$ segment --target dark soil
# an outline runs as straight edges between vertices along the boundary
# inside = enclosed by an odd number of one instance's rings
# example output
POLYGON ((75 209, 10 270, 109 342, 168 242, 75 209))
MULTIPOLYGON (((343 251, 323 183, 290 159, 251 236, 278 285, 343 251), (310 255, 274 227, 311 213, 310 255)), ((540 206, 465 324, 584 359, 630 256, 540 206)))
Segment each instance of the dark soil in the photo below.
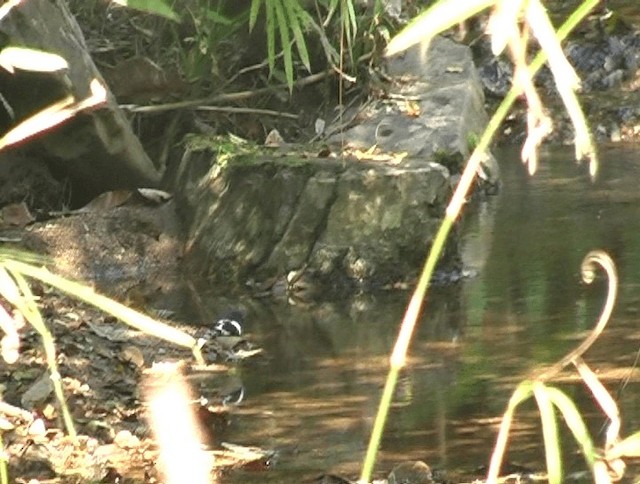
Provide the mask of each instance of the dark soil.
MULTIPOLYGON (((23 325, 19 332, 20 342, 19 357, 13 365, 0 360, 0 372, 3 382, 0 418, 3 424, 3 441, 9 460, 11 482, 122 482, 158 482, 158 446, 148 423, 148 403, 145 392, 159 362, 180 362, 178 375, 191 384, 193 394, 187 405, 194 414, 209 456, 215 458, 210 470, 214 475, 230 467, 259 463, 267 457, 258 449, 246 450, 241 447, 226 449, 220 447, 233 406, 227 390, 210 383, 216 374, 228 372, 227 361, 236 361, 259 353, 243 338, 217 338, 210 332, 211 326, 187 326, 171 320, 167 323, 202 341, 205 365, 197 365, 190 351, 130 328, 115 318, 39 282, 32 281, 31 289, 38 298, 38 307, 46 326, 55 339, 56 355, 65 396, 78 433, 77 441, 70 437, 62 421, 60 405, 53 391, 41 336, 29 325, 23 325)), ((190 304, 190 285, 183 282, 180 267, 182 252, 181 230, 171 201, 153 201, 139 193, 111 192, 77 211, 52 212, 43 208, 31 214, 26 203, 4 205, 0 227, 0 239, 9 247, 34 252, 45 257, 36 264, 44 263, 57 274, 87 283, 123 303, 159 318, 185 313, 184 306, 190 304)), ((12 201, 17 189, 34 196, 29 200, 54 200, 59 196, 58 185, 35 164, 33 171, 24 163, 19 171, 21 185, 6 183, 0 198, 12 201)), ((10 314, 14 308, 5 300, 0 298, 0 303, 10 314)), ((21 315, 14 312, 14 321, 22 321, 21 315)))

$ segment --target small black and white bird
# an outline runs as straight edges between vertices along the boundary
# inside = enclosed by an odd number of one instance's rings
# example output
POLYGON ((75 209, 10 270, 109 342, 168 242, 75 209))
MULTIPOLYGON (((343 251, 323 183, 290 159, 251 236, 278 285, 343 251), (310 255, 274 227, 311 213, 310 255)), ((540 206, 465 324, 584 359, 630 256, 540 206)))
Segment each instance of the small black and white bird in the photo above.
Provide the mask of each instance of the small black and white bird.
POLYGON ((217 337, 222 336, 241 336, 243 332, 242 325, 244 321, 244 317, 242 312, 238 310, 231 310, 217 320, 213 327, 213 335, 217 337))
POLYGON ((231 406, 240 404, 243 400, 245 395, 245 389, 242 383, 239 387, 230 392, 225 394, 222 399, 222 404, 225 406, 231 406))

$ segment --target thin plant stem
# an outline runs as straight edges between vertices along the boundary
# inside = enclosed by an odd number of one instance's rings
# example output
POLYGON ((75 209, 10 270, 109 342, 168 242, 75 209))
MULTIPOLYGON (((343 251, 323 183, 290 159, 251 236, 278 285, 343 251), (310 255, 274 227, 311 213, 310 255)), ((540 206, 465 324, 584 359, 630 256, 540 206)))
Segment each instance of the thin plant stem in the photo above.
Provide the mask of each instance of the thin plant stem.
POLYGON ((413 294, 404 317, 400 330, 390 361, 390 368, 377 414, 374 423, 360 479, 364 483, 369 482, 375 463, 377 452, 393 397, 399 373, 406 363, 406 356, 411 339, 423 302, 431 275, 453 223, 453 219, 445 217, 437 234, 415 290, 413 294))
POLYGON ((5 451, 4 444, 2 437, 2 432, 0 432, 0 451, 2 454, 0 457, 0 484, 9 484, 8 467, 8 456, 5 451))
POLYGON ((23 296, 19 308, 25 318, 41 336, 52 383, 55 394, 61 410, 64 423, 69 435, 74 442, 78 444, 77 434, 71 413, 67 405, 62 386, 61 377, 57 363, 55 341, 51 333, 46 326, 36 305, 35 300, 30 288, 22 274, 11 271, 12 274, 23 296))
MULTIPOLYGON (((409 346, 436 262, 439 258, 450 230, 461 211, 479 168, 492 139, 506 117, 521 91, 518 86, 513 86, 503 100, 490 120, 467 164, 445 213, 443 220, 425 262, 417 285, 408 304, 390 360, 390 367, 365 457, 359 483, 370 482, 384 428, 391 404, 399 372, 405 364, 409 346)), ((558 30, 556 34, 559 40, 563 40, 597 4, 599 0, 586 0, 565 22, 558 30)), ((540 69, 546 60, 545 52, 540 50, 528 68, 531 77, 540 69)))
POLYGON ((127 324, 145 333, 187 348, 191 350, 197 363, 204 364, 199 342, 190 335, 173 327, 163 323, 97 293, 91 288, 68 280, 52 273, 44 267, 37 267, 14 260, 8 260, 4 262, 5 267, 13 273, 18 273, 39 280, 111 314, 127 324))

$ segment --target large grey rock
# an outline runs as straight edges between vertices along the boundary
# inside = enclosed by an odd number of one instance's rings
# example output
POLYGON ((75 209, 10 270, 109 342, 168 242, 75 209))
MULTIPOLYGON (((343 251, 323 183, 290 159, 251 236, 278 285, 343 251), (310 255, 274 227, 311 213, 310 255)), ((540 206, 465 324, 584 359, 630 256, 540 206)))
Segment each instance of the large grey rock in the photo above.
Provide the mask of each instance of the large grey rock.
MULTIPOLYGON (((183 159, 177 182, 179 186, 177 200, 189 228, 187 252, 193 268, 215 283, 263 288, 290 286, 293 291, 303 280, 317 288, 332 289, 387 284, 415 277, 434 236, 451 192, 448 171, 436 163, 409 164, 394 166, 372 163, 345 163, 335 160, 258 157, 253 160, 241 158, 229 162, 223 167, 212 165, 212 153, 208 151, 188 151, 183 159)), ((448 257, 447 263, 451 269, 458 258, 448 257)))
MULTIPOLYGON (((70 94, 80 101, 89 95, 89 86, 92 79, 103 80, 88 54, 82 33, 63 0, 31 0, 13 8, 0 24, 0 30, 6 43, 39 49, 60 55, 67 61, 69 67, 65 72, 49 74, 18 71, 14 74, 0 72, 0 82, 3 97, 15 113, 14 120, 7 115, 0 116, 5 131, 27 117, 70 94)), ((127 119, 118 107, 113 96, 108 92, 108 102, 104 106, 82 114, 38 139, 38 156, 57 162, 57 167, 67 172, 89 196, 93 193, 119 187, 151 186, 159 182, 159 172, 145 153, 139 141, 132 131, 127 119)))
MULTIPOLYGON (((291 291, 312 286, 324 290, 390 285, 416 277, 442 219, 452 191, 452 172, 458 172, 469 151, 470 137, 481 133, 487 121, 481 87, 468 49, 445 39, 435 39, 426 58, 417 47, 390 61, 388 69, 394 79, 388 97, 375 103, 366 112, 362 123, 331 139, 335 145, 345 139, 351 147, 367 149, 374 145, 389 153, 406 152, 407 157, 391 157, 385 162, 320 159, 305 159, 292 153, 284 157, 255 154, 236 157, 217 164, 215 140, 192 143, 182 161, 178 174, 176 196, 189 231, 187 251, 192 268, 214 283, 253 287, 262 290, 287 288, 291 291), (406 112, 407 101, 419 103, 419 116, 406 112)), ((441 267, 447 271, 454 271, 460 265, 455 233, 450 239, 441 267)))
MULTIPOLYGON (((442 37, 437 37, 419 44, 387 60, 387 72, 394 81, 388 87, 388 96, 368 106, 358 117, 366 119, 359 124, 341 133, 333 135, 329 140, 335 145, 346 145, 353 148, 367 149, 375 145, 386 153, 406 153, 407 157, 423 160, 435 159, 446 164, 454 172, 459 172, 470 153, 471 144, 483 131, 488 121, 484 106, 483 88, 469 48, 442 37)), ((491 184, 497 183, 497 165, 489 157, 482 177, 491 184)))

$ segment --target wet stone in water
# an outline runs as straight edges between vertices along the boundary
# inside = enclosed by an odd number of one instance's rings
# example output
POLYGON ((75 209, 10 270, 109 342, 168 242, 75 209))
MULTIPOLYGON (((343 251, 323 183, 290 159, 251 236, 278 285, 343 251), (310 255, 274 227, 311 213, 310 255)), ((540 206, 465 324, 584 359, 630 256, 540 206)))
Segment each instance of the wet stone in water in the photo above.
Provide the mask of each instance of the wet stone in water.
POLYGON ((432 473, 430 467, 422 461, 412 461, 403 463, 395 467, 390 473, 388 477, 388 484, 428 484, 433 483, 432 473))

